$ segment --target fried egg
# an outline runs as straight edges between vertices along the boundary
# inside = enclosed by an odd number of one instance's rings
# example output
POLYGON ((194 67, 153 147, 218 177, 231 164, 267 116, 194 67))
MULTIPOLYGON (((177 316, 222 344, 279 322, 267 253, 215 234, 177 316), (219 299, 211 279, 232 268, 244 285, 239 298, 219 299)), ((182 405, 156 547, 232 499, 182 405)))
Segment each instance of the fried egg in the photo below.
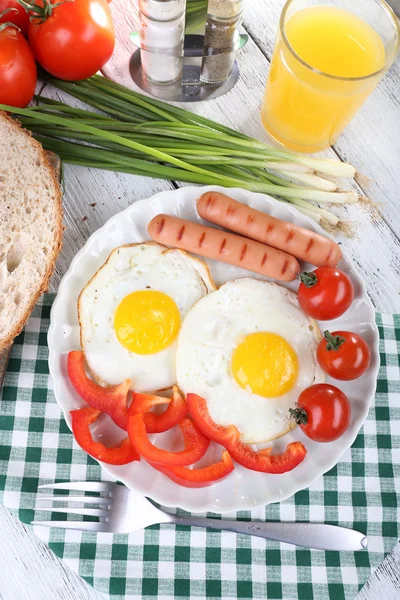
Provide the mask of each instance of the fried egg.
POLYGON ((316 360, 316 349, 321 336, 315 321, 309 318, 299 306, 296 294, 274 283, 247 278, 227 282, 216 291, 198 301, 188 313, 179 332, 176 360, 177 384, 184 393, 195 393, 206 399, 211 418, 218 424, 226 426, 233 424, 240 430, 243 441, 249 443, 263 443, 283 435, 296 425, 288 419, 289 408, 293 408, 302 390, 310 385, 324 380, 324 375, 316 360))
POLYGON ((107 260, 81 292, 78 302, 78 310, 81 333, 81 343, 89 370, 95 380, 104 385, 118 384, 128 377, 132 380, 132 389, 138 391, 155 391, 170 387, 176 383, 175 362, 177 339, 183 317, 197 301, 215 288, 205 264, 180 250, 170 249, 152 242, 123 246, 114 250, 107 260))

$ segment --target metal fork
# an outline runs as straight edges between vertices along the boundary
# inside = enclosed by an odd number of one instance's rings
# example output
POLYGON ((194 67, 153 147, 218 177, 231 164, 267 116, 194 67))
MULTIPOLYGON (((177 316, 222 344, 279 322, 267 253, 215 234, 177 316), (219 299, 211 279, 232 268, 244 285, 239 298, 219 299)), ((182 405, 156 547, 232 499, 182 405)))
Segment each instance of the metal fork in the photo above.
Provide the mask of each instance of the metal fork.
POLYGON ((99 520, 95 522, 69 521, 33 521, 32 525, 98 532, 121 533, 129 533, 137 531, 154 524, 168 523, 231 531, 237 533, 248 534, 268 539, 323 550, 361 550, 367 548, 367 538, 360 532, 347 528, 326 524, 266 522, 250 522, 189 516, 180 516, 169 513, 156 507, 146 498, 122 485, 109 482, 69 482, 39 486, 40 489, 47 489, 88 492, 98 492, 99 496, 44 495, 37 498, 36 510, 97 517, 99 520), (87 504, 93 506, 84 508, 54 507, 52 503, 87 504))

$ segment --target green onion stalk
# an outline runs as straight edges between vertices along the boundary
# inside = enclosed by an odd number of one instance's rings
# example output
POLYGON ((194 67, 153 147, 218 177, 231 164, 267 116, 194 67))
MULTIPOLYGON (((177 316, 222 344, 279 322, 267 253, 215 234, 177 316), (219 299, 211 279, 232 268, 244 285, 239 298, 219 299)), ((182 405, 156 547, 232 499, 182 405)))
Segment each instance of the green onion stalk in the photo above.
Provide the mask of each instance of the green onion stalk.
POLYGON ((273 147, 206 118, 155 99, 146 97, 98 75, 81 82, 64 82, 43 74, 44 80, 90 106, 91 110, 76 108, 62 102, 37 96, 38 105, 22 109, 0 104, 0 108, 16 115, 24 127, 31 130, 44 147, 57 153, 63 161, 84 166, 204 185, 220 185, 226 187, 240 187, 250 191, 266 193, 295 205, 300 211, 329 228, 339 227, 339 218, 326 208, 326 204, 342 204, 356 202, 359 198, 355 191, 341 192, 331 177, 353 178, 355 171, 353 166, 336 160, 307 157, 273 147))
POLYGON ((190 34, 194 33, 204 27, 207 15, 208 0, 188 0, 186 6, 186 12, 185 33, 190 34))

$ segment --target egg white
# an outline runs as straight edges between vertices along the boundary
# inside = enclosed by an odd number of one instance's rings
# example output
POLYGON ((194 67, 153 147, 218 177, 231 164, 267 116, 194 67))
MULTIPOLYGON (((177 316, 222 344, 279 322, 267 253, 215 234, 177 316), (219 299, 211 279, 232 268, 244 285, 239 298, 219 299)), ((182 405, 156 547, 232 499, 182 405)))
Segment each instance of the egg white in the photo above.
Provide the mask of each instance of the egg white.
POLYGON ((150 289, 162 292, 174 300, 180 312, 181 322, 188 311, 199 299, 216 288, 205 264, 201 261, 180 250, 170 249, 153 242, 126 245, 115 249, 104 264, 96 273, 81 292, 78 302, 78 311, 82 345, 88 367, 95 380, 104 385, 117 384, 127 378, 132 379, 132 389, 141 392, 148 392, 168 388, 176 383, 175 365, 176 339, 166 348, 154 354, 137 354, 128 350, 118 341, 114 328, 114 314, 123 298, 135 291, 150 289))
POLYGON ((240 430, 243 441, 249 443, 263 443, 281 436, 296 425, 288 419, 289 408, 293 408, 302 390, 315 383, 324 381, 325 377, 316 360, 316 349, 321 335, 315 321, 307 316, 299 306, 296 294, 274 283, 247 278, 227 282, 216 291, 199 300, 188 313, 180 329, 176 359, 177 384, 184 393, 196 393, 206 399, 210 416, 216 423, 227 426, 233 424, 240 430), (234 350, 248 334, 265 331, 281 335, 297 353, 299 365, 298 377, 292 389, 279 397, 265 398, 243 388, 237 383, 231 371, 231 361, 234 350))

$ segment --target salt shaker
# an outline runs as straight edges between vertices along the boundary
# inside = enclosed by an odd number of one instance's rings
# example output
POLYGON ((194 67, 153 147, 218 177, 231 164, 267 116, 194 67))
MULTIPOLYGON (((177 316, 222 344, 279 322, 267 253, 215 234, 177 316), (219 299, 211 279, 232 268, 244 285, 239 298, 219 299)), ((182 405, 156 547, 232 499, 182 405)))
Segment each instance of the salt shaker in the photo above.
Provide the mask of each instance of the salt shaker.
POLYGON ((163 84, 172 83, 181 77, 183 66, 183 53, 185 18, 186 0, 139 0, 140 33, 141 49, 141 61, 143 70, 147 78, 154 83, 163 84))
POLYGON ((232 71, 235 59, 235 51, 238 45, 239 39, 239 29, 243 7, 243 0, 209 0, 204 42, 204 56, 202 62, 200 79, 205 83, 210 84, 219 84, 223 82, 228 78, 232 71))

